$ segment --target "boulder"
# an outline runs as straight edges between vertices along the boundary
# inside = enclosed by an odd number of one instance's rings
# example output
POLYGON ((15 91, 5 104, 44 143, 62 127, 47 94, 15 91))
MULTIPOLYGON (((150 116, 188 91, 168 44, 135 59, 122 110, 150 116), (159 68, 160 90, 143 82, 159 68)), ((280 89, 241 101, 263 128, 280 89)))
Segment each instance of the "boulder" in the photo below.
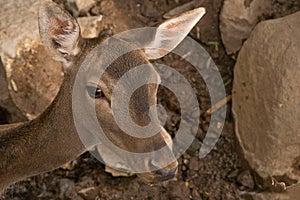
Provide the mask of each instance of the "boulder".
POLYGON ((47 54, 43 47, 39 38, 38 23, 38 12, 39 8, 44 1, 42 0, 30 0, 26 1, 18 0, 0 1, 0 19, 0 54, 3 65, 0 66, 1 73, 0 84, 1 89, 0 102, 0 106, 6 109, 11 115, 8 120, 10 123, 34 118, 46 109, 56 95, 60 86, 63 77, 60 64, 52 60, 47 54))
POLYGON ((253 1, 245 0, 225 0, 221 11, 220 18, 220 28, 222 40, 228 54, 236 53, 240 49, 242 45, 244 40, 247 39, 250 33, 254 27, 258 22, 259 19, 263 14, 266 10, 270 8, 272 4, 272 0, 263 0, 265 1, 257 0, 251 0, 253 1))
POLYGON ((261 177, 266 178, 271 176, 283 180, 290 180, 294 183, 300 180, 300 77, 300 12, 281 18, 260 23, 254 29, 249 38, 244 44, 240 51, 234 71, 234 77, 232 101, 232 109, 235 121, 235 130, 244 155, 250 165, 261 177))
POLYGON ((1 37, 0 46, 0 51, 2 58, 4 53, 10 57, 16 57, 16 48, 18 43, 25 38, 34 40, 39 37, 38 28, 37 17, 38 9, 43 1, 44 0, 25 0, 27 1, 19 0, 13 0, 11 1, 0 1, 0 18, 1 16, 0 25, 0 39, 1 37))
MULTIPOLYGON (((0 10, 0 39, 0 54, 2 62, 0 64, 0 107, 5 108, 10 114, 8 121, 11 123, 35 118, 47 108, 55 97, 62 83, 63 75, 61 64, 52 60, 46 52, 40 40, 38 28, 38 12, 43 0, 30 0, 26 1, 18 0, 14 0, 8 2, 0 1, 0 5, 3 9, 0 10)), ((98 16, 77 18, 81 27, 82 35, 87 38, 96 38, 100 32, 99 23, 102 19, 102 15, 98 16)), ((79 2, 88 3, 85 0, 79 2)))

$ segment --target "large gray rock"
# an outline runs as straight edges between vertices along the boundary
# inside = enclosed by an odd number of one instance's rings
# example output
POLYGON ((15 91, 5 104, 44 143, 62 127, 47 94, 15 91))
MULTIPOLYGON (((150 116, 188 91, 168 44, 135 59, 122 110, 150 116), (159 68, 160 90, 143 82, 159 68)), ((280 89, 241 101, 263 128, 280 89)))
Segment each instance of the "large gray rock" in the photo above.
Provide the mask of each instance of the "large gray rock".
POLYGON ((272 0, 251 0, 253 1, 245 0, 225 0, 221 11, 220 20, 220 28, 222 40, 228 54, 236 53, 241 47, 244 40, 247 39, 251 31, 258 22, 259 19, 262 15, 271 5, 272 0))
POLYGON ((239 54, 234 72, 233 97, 233 110, 236 126, 236 133, 245 157, 253 168, 263 177, 274 176, 286 176, 291 179, 300 181, 300 72, 300 11, 287 17, 266 21, 258 24, 251 34, 249 38, 244 44, 239 54))

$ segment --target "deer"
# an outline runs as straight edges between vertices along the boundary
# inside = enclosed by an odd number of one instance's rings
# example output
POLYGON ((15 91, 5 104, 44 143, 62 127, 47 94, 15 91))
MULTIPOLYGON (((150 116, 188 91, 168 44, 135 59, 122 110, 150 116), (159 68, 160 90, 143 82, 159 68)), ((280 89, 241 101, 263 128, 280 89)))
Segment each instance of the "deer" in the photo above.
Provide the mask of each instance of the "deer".
MULTIPOLYGON (((92 49, 106 40, 105 35, 95 39, 83 39, 80 34, 80 28, 75 18, 60 6, 51 1, 46 1, 39 10, 38 19, 40 38, 47 52, 53 59, 62 63, 65 75, 60 90, 51 104, 43 113, 33 120, 19 123, 0 125, 0 195, 10 185, 26 178, 56 169, 77 158, 87 150, 76 132, 72 111, 72 94, 75 77, 84 59, 92 49)), ((162 127, 158 133, 148 138, 135 138, 123 132, 114 121, 110 102, 113 88, 116 81, 127 71, 139 65, 146 65, 153 76, 159 76, 149 60, 159 59, 168 53, 161 51, 157 48, 150 51, 136 50, 123 55, 111 64, 104 74, 101 84, 95 83, 91 86, 86 86, 86 96, 94 100, 97 120, 106 126, 105 132, 108 138, 125 150, 137 152, 150 152, 167 145, 169 138, 167 131, 162 127)), ((197 8, 167 20, 158 26, 157 30, 164 29, 170 30, 169 33, 157 31, 152 43, 160 44, 162 49, 166 45, 175 48, 191 30, 205 13, 205 8, 197 8), (176 35, 176 30, 182 34, 176 35)), ((139 88, 132 98, 129 108, 133 122, 143 126, 149 123, 148 109, 151 105, 156 104, 158 85, 148 84, 139 88)), ((136 175, 147 182, 156 182, 168 180, 176 175, 179 162, 175 161, 165 167, 136 175)), ((145 169, 152 163, 145 157, 145 169)), ((160 155, 162 161, 165 155, 160 155)), ((160 163, 159 159, 154 163, 160 163)), ((135 164, 133 160, 132 167, 135 164)))

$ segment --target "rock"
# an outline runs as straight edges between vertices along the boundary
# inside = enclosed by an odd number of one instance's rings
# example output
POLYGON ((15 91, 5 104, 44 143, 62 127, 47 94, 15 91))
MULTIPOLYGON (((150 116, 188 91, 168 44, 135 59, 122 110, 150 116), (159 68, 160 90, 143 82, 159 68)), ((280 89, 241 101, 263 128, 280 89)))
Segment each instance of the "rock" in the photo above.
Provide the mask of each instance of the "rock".
POLYGON ((95 6, 97 7, 93 7, 91 10, 91 13, 94 15, 100 15, 101 13, 101 8, 99 6, 95 6))
POLYGON ((81 34, 83 38, 96 38, 99 34, 101 30, 99 29, 99 25, 98 25, 102 20, 103 15, 98 15, 100 16, 85 17, 81 17, 77 18, 79 25, 81 29, 81 34))
POLYGON ((76 188, 79 190, 81 190, 81 188, 85 188, 94 186, 95 185, 95 181, 91 178, 93 177, 88 176, 84 176, 80 182, 76 183, 76 188))
POLYGON ((201 160, 197 157, 192 157, 190 160, 189 165, 189 169, 191 170, 198 171, 203 164, 201 160))
POLYGON ((117 177, 123 176, 124 177, 132 176, 134 174, 129 173, 119 170, 117 170, 113 168, 106 166, 105 167, 105 172, 110 173, 112 176, 117 177))
POLYGON ((237 176, 238 178, 239 170, 237 169, 234 170, 228 173, 226 177, 231 181, 232 181, 236 180, 237 176))
POLYGON ((300 78, 300 61, 299 57, 300 53, 300 12, 281 18, 260 23, 254 29, 249 38, 244 44, 240 52, 235 66, 234 75, 232 107, 233 113, 235 120, 235 130, 243 152, 245 157, 251 166, 258 174, 264 178, 271 176, 286 176, 290 179, 300 181, 300 136, 299 132, 300 128, 300 78))
POLYGON ((238 175, 237 180, 239 184, 240 182, 240 184, 248 189, 254 189, 255 184, 252 176, 250 172, 251 171, 246 170, 248 171, 244 171, 238 175))
POLYGON ((10 94, 8 87, 8 83, 5 69, 3 65, 1 59, 0 61, 0 103, 0 107, 5 108, 5 110, 7 113, 8 114, 4 117, 7 123, 8 122, 13 123, 27 120, 27 118, 23 113, 16 105, 13 100, 10 94))
POLYGON ((254 195, 251 196, 253 200, 288 200, 294 200, 299 199, 300 195, 300 184, 298 184, 293 187, 289 188, 286 192, 282 193, 267 193, 265 192, 254 195))
POLYGON ((60 194, 59 195, 60 199, 64 199, 64 198, 66 195, 66 193, 70 194, 71 193, 75 194, 76 195, 71 195, 72 197, 77 195, 76 194, 75 188, 75 184, 72 180, 64 178, 59 181, 60 194))
POLYGON ((0 1, 0 7, 2 8, 0 11, 0 36, 1 40, 0 45, 0 53, 3 60, 3 53, 10 57, 16 57, 16 47, 18 43, 22 40, 26 38, 35 40, 35 39, 39 38, 37 18, 38 9, 43 1, 44 0, 25 0, 27 1, 19 0, 15 0, 11 1, 0 1))
POLYGON ((77 164, 77 160, 72 160, 74 161, 71 161, 67 163, 60 167, 61 168, 65 170, 70 170, 68 171, 74 170, 74 169, 77 164))
POLYGON ((198 189, 193 189, 191 194, 192 198, 193 199, 202 200, 202 198, 199 192, 198 193, 198 189))
POLYGON ((64 178, 59 181, 60 192, 63 193, 70 187, 73 187, 75 185, 73 181, 69 179, 64 178))
POLYGON ((259 19, 263 14, 266 10, 270 8, 272 0, 267 0, 263 1, 259 0, 251 0, 253 1, 245 0, 225 0, 221 11, 220 20, 220 28, 222 40, 228 54, 236 53, 241 47, 244 40, 247 39, 251 31, 258 22, 259 19))
POLYGON ((75 0, 75 3, 80 13, 81 12, 86 12, 90 10, 95 4, 95 0, 75 0))
POLYGON ((170 185, 169 183, 167 193, 166 195, 168 199, 189 199, 190 191, 186 184, 183 182, 170 182, 170 185))
POLYGON ((141 8, 141 14, 146 17, 158 18, 160 14, 156 6, 155 7, 155 2, 150 0, 145 0, 142 5, 141 8))
POLYGON ((52 60, 47 54, 43 47, 39 38, 38 23, 38 10, 44 0, 30 0, 26 1, 18 0, 14 0, 8 2, 0 1, 1 10, 0 11, 0 36, 1 40, 0 45, 0 53, 3 64, 2 81, 1 87, 5 91, 0 98, 0 106, 6 109, 12 115, 8 121, 11 123, 35 118, 48 107, 56 95, 58 91, 63 78, 60 64, 52 60))
POLYGON ((64 7, 70 14, 76 18, 80 15, 80 11, 79 11, 77 6, 75 2, 73 1, 75 0, 68 0, 64 1, 64 7))
POLYGON ((195 138, 192 143, 187 150, 187 153, 192 156, 196 155, 200 154, 198 153, 200 148, 201 148, 201 144, 199 140, 196 138, 195 138))
POLYGON ((50 58, 39 40, 33 40, 25 39, 19 43, 16 48, 16 57, 12 58, 4 56, 5 71, 10 102, 6 100, 0 103, 7 110, 15 115, 19 113, 28 119, 32 119, 36 117, 48 107, 58 92, 59 89, 62 82, 63 76, 61 64, 50 58))
POLYGON ((99 199, 98 192, 99 194, 99 189, 95 187, 89 187, 87 188, 81 189, 78 193, 86 200, 94 200, 98 197, 99 199))
MULTIPOLYGON (((1 40, 0 45, 0 53, 3 64, 0 81, 2 86, 0 100, 0 106, 6 109, 9 113, 13 113, 9 119, 10 123, 32 119, 36 117, 48 107, 56 95, 62 82, 63 76, 61 64, 52 60, 47 54, 42 45, 39 36, 37 16, 38 10, 43 0, 35 1, 31 0, 27 1, 15 0, 7 2, 0 1, 0 5, 3 9, 0 10, 0 16, 2 20, 0 22, 0 36, 1 40)), ((82 31, 82 35, 87 38, 93 38, 97 37, 100 31, 98 24, 102 19, 102 16, 97 16, 93 17, 84 17, 78 19, 82 31)), ((85 4, 92 3, 88 1, 79 1, 85 4)))
POLYGON ((174 8, 163 15, 164 18, 167 19, 168 19, 177 15, 179 15, 183 13, 194 9, 200 7, 201 3, 203 3, 202 1, 196 0, 192 0, 194 1, 189 1, 189 2, 174 8))

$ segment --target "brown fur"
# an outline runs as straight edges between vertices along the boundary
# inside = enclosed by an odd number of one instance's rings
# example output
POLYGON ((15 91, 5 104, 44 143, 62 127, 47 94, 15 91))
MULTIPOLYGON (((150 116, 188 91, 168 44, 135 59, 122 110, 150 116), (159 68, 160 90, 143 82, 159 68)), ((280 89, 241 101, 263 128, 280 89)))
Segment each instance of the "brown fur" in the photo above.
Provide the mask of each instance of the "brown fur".
MULTIPOLYGON (((48 53, 53 59, 63 62, 65 71, 65 78, 56 98, 46 111, 37 118, 28 122, 0 126, 0 193, 9 185, 24 178, 55 169, 76 158, 86 150, 76 131, 72 110, 72 95, 75 78, 82 63, 90 51, 101 43, 112 48, 107 55, 96 55, 98 59, 116 56, 124 48, 128 48, 131 44, 110 39, 104 42, 104 38, 85 40, 80 37, 80 32, 78 23, 72 16, 50 0, 41 7, 39 14, 39 25, 41 38, 48 53)), ((116 123, 112 113, 111 102, 112 92, 118 80, 128 71, 139 65, 147 65, 148 73, 138 78, 147 79, 151 76, 158 77, 157 73, 146 57, 156 59, 163 56, 177 46, 183 39, 182 35, 187 35, 191 29, 205 13, 205 8, 198 8, 183 14, 173 19, 168 20, 159 27, 167 27, 171 32, 158 32, 151 44, 155 47, 162 41, 167 41, 169 44, 162 43, 160 48, 146 52, 147 56, 140 50, 135 50, 112 60, 116 60, 106 69, 98 83, 93 83, 103 91, 105 98, 95 99, 95 109, 98 121, 110 141, 122 149, 132 152, 153 152, 169 144, 170 137, 162 127, 158 133, 152 137, 143 139, 130 136, 122 131, 116 123), (181 35, 176 34, 176 30, 180 30, 181 35), (165 48, 169 51, 160 51, 165 48)), ((131 97, 129 104, 129 110, 132 120, 141 127, 150 123, 149 108, 156 103, 157 84, 148 84, 137 89, 131 97)), ((167 180, 175 175, 178 163, 175 161, 162 169, 152 172, 137 174, 149 182, 167 180)), ((173 157, 171 150, 166 155, 162 155, 153 162, 145 157, 145 168, 165 162, 167 156, 173 157)), ((129 160, 132 168, 134 168, 135 160, 129 160)), ((124 84, 130 84, 133 79, 124 84)))
MULTIPOLYGON (((53 170, 76 158, 81 154, 86 151, 76 132, 72 112, 72 92, 75 77, 82 62, 91 49, 100 43, 104 38, 96 40, 84 40, 79 37, 78 48, 82 51, 76 56, 70 57, 67 61, 71 67, 66 70, 65 78, 57 96, 48 109, 38 118, 28 122, 16 124, 4 125, 0 126, 0 193, 9 185, 19 180, 45 172, 53 170)), ((155 75, 156 72, 147 59, 142 51, 133 51, 117 59, 108 69, 105 73, 102 78, 105 88, 106 100, 96 100, 96 110, 99 123, 104 126, 104 131, 112 142, 125 150, 135 152, 150 152, 158 149, 167 144, 160 133, 148 139, 139 139, 129 136, 120 130, 114 120, 109 103, 113 87, 117 80, 127 71, 136 66, 147 63, 155 75)), ((130 112, 133 119, 137 124, 144 125, 149 123, 148 111, 149 107, 156 102, 157 85, 147 85, 138 89, 133 96, 130 106, 130 112)), ((63 22, 61 26, 52 20, 55 26, 50 28, 49 37, 53 34, 64 34, 63 28, 67 22, 63 22)), ((150 181, 159 180, 159 174, 151 173, 140 174, 140 176, 150 181)), ((177 166, 177 161, 165 168, 165 170, 172 169, 177 166)), ((50 48, 57 47, 53 44, 50 48)), ((48 38, 52 42, 53 38, 48 38)), ((62 55, 63 59, 67 55, 62 55)), ((49 19, 57 19, 53 17, 49 19)), ((46 45, 50 45, 46 41, 46 45)))

